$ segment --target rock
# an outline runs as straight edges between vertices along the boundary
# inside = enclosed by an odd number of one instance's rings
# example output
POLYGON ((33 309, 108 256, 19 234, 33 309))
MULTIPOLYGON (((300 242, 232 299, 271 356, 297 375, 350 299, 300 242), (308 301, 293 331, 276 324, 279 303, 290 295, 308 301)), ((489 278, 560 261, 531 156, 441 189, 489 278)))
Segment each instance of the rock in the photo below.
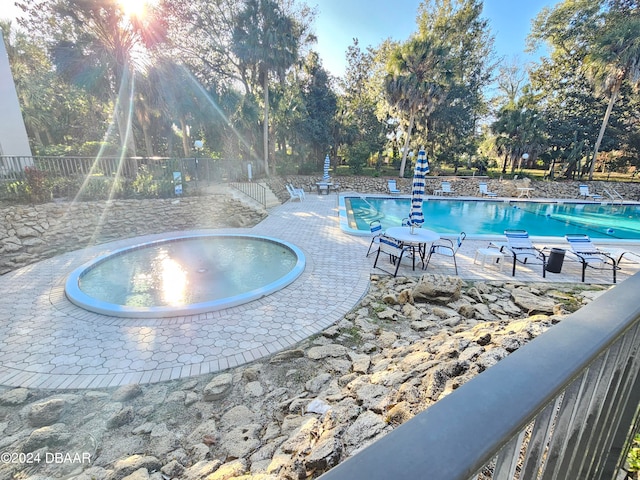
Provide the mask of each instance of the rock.
POLYGON ((305 352, 300 349, 296 349, 292 350, 288 350, 280 352, 273 356, 270 361, 272 363, 278 363, 297 358, 301 358, 305 356, 305 352))
POLYGON ((327 345, 312 347, 308 350, 306 354, 308 358, 314 360, 318 360, 323 359, 329 357, 340 357, 345 355, 349 352, 344 346, 336 344, 327 345))
POLYGON ((221 448, 227 453, 227 457, 236 458, 246 457, 260 446, 260 442, 258 435, 262 428, 261 424, 249 424, 236 427, 224 434, 221 440, 221 448))
POLYGON ((382 385, 366 384, 356 390, 356 398, 359 404, 361 404, 363 408, 379 413, 383 412, 390 403, 389 395, 390 393, 390 389, 382 385))
POLYGON ((535 295, 523 289, 514 289, 512 292, 512 298, 515 304, 525 310, 529 315, 533 315, 541 313, 545 313, 552 314, 554 311, 555 302, 551 299, 535 295))
POLYGON ((264 389, 259 381, 254 381, 248 383, 245 387, 245 396, 250 397, 262 397, 264 393, 264 389))
POLYGON ((500 347, 492 349, 481 354, 478 358, 476 363, 480 366, 483 370, 489 368, 497 363, 508 355, 508 351, 500 347))
POLYGON ((205 437, 212 438, 216 438, 218 435, 218 431, 215 420, 209 419, 199 425, 188 435, 188 439, 191 443, 195 444, 202 443, 205 437))
POLYGON ((442 304, 446 304, 459 298, 461 293, 462 281, 458 277, 454 277, 424 274, 413 290, 412 295, 415 302, 420 302, 425 303, 432 302, 442 304))
POLYGON ((368 440, 374 437, 384 430, 387 426, 382 417, 370 411, 364 411, 346 430, 344 436, 345 443, 353 447, 359 447, 368 440))
POLYGON ((16 389, 9 390, 0 394, 0 406, 13 406, 22 404, 30 398, 32 394, 29 389, 23 388, 14 388, 16 389))
POLYGON ((319 375, 306 382, 305 387, 306 390, 312 393, 316 393, 320 391, 333 377, 330 373, 323 373, 319 375))
POLYGON ((206 401, 213 401, 218 400, 226 396, 232 388, 233 382, 233 376, 229 373, 224 373, 216 376, 206 385, 203 391, 203 399, 206 401))
POLYGON ((23 446, 23 451, 27 453, 42 448, 47 447, 53 450, 59 451, 59 447, 64 445, 71 440, 72 436, 70 432, 65 424, 55 424, 50 426, 46 426, 33 431, 28 438, 23 446))
POLYGON ((27 417, 30 425, 34 427, 41 427, 57 423, 61 416, 66 404, 65 400, 58 398, 55 398, 31 405, 28 411, 27 417))
MULTIPOLYGON (((222 415, 220 422, 222 427, 228 428, 246 424, 253 423, 256 417, 256 415, 247 407, 243 405, 239 405, 232 408, 222 415)), ((209 433, 213 433, 216 431, 215 424, 210 427, 211 429, 209 433)))
POLYGON ((134 411, 132 407, 128 406, 129 407, 122 408, 113 414, 109 418, 106 423, 108 429, 114 429, 125 425, 132 422, 134 418, 134 411))
POLYGON ((145 468, 141 468, 128 475, 121 480, 146 480, 150 479, 148 470, 145 468))
POLYGON ((142 394, 142 389, 139 384, 129 384, 123 386, 119 388, 114 392, 112 396, 112 400, 116 402, 124 402, 132 399, 142 394))
POLYGON ((194 465, 186 469, 184 473, 184 478, 187 480, 199 480, 209 478, 208 476, 218 470, 223 462, 217 459, 212 461, 199 461, 194 465))
POLYGON ((205 480, 227 480, 233 478, 238 477, 244 474, 247 470, 247 464, 245 460, 241 459, 239 459, 226 463, 222 465, 213 473, 207 476, 205 480))

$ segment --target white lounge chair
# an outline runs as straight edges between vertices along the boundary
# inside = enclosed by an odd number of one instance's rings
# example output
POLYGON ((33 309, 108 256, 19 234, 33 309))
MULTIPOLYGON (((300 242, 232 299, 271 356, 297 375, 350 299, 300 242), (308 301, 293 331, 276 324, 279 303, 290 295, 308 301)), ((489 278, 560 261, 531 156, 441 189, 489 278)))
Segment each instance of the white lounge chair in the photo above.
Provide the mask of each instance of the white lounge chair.
POLYGON ((294 193, 302 197, 303 201, 306 197, 304 190, 305 189, 293 187, 293 184, 289 184, 292 189, 294 193))
POLYGON ((436 195, 442 195, 446 194, 453 193, 451 190, 451 186, 450 182, 441 182, 441 184, 440 189, 435 190, 434 193, 436 195))
POLYGON ((396 180, 388 180, 388 189, 389 193, 394 194, 398 194, 402 192, 397 188, 396 180))
POLYGON ((298 189, 294 189, 290 184, 286 184, 286 188, 290 196, 291 201, 292 200, 297 200, 301 202, 303 201, 304 197, 304 192, 298 189))
POLYGON ((587 185, 579 185, 579 193, 584 199, 590 198, 594 200, 599 200, 603 198, 601 195, 597 194, 593 194, 589 192, 589 186, 587 185))
POLYGON ((540 249, 534 246, 531 241, 528 232, 524 230, 505 230, 504 233, 507 238, 507 246, 502 248, 501 251, 507 251, 512 254, 513 259, 512 276, 515 276, 516 264, 518 262, 526 264, 531 260, 536 261, 540 261, 542 265, 543 278, 546 278, 546 262, 547 264, 546 254, 540 249))
POLYGON ((479 185, 479 189, 482 196, 495 197, 497 196, 497 194, 493 192, 488 191, 486 183, 480 183, 479 185))
POLYGON ((587 267, 598 269, 606 269, 611 268, 613 276, 613 283, 616 283, 616 271, 620 268, 617 264, 616 260, 608 253, 601 250, 592 243, 589 235, 575 234, 566 234, 565 239, 569 242, 571 249, 570 253, 580 261, 582 265, 582 282, 585 282, 585 272, 587 267))

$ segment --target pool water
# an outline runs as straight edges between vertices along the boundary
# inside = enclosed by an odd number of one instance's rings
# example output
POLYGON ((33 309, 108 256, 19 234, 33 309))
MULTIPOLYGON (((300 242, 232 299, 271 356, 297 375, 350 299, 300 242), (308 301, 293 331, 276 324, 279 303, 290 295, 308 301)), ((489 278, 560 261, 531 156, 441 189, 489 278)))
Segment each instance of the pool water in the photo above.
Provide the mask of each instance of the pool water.
POLYGON ((66 292, 71 301, 89 310, 116 316, 149 317, 200 313, 243 303, 265 295, 288 284, 299 275, 304 267, 304 257, 298 249, 287 243, 264 237, 244 235, 197 235, 163 240, 120 250, 80 268, 69 276, 66 292))
MULTIPOLYGON (((566 234, 586 234, 593 238, 625 239, 640 240, 640 205, 602 205, 598 203, 573 203, 513 202, 474 200, 436 200, 428 199, 423 204, 423 208, 425 220, 424 227, 444 234, 464 231, 469 235, 503 235, 505 229, 523 229, 528 231, 531 236, 562 237, 566 234)), ((370 221, 377 220, 381 222, 383 229, 400 225, 403 219, 408 217, 410 209, 410 198, 361 197, 343 197, 347 231, 353 229, 352 233, 369 232, 370 221)))

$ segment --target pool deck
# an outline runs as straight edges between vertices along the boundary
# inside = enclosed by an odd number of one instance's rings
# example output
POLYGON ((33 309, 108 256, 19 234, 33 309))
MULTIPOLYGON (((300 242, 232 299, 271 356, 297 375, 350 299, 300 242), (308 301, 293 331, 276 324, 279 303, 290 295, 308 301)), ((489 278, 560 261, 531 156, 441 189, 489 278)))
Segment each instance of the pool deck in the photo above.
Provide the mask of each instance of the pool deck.
MULTIPOLYGON (((211 313, 163 319, 132 319, 111 317, 85 311, 70 303, 64 295, 64 281, 69 273, 92 258, 126 246, 161 238, 167 235, 152 235, 108 243, 64 254, 0 276, 0 386, 59 389, 79 389, 113 387, 131 383, 152 383, 221 371, 295 347, 300 341, 323 330, 343 318, 367 292, 371 274, 386 274, 378 269, 373 269, 375 254, 365 258, 370 239, 346 234, 341 230, 338 214, 338 196, 308 193, 304 202, 289 201, 270 210, 267 218, 253 228, 202 230, 196 232, 245 233, 275 237, 293 243, 305 253, 306 269, 297 280, 282 290, 247 304, 211 313)), ((566 260, 561 274, 548 273, 544 280, 540 265, 525 266, 518 264, 515 278, 511 276, 510 261, 501 271, 490 261, 483 267, 472 262, 477 249, 487 247, 485 240, 465 240, 457 255, 459 276, 466 280, 488 280, 530 282, 580 282, 580 265, 566 260)), ((435 255, 426 273, 454 275, 453 261, 435 255)), ((611 271, 587 270, 586 282, 611 284, 611 271)), ((626 261, 618 273, 618 283, 640 270, 640 264, 626 261)), ((426 272, 418 268, 414 272, 408 262, 400 267, 399 275, 421 275, 426 272)), ((567 248, 563 241, 540 244, 534 241, 539 246, 567 248)), ((640 253, 640 244, 624 245, 624 249, 640 253)))

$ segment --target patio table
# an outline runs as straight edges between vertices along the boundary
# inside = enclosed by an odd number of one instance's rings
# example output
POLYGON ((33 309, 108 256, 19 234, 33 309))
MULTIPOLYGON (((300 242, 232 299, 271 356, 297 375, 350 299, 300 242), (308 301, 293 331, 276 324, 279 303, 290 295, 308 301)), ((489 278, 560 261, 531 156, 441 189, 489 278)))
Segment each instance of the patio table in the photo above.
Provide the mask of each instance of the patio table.
MULTIPOLYGON (((440 239, 440 235, 434 231, 422 228, 414 228, 412 234, 412 228, 408 226, 402 226, 398 227, 390 227, 385 231, 385 235, 393 238, 404 244, 417 246, 420 255, 424 264, 424 257, 426 250, 426 244, 440 239)), ((413 270, 415 270, 415 253, 413 259, 413 270)))

